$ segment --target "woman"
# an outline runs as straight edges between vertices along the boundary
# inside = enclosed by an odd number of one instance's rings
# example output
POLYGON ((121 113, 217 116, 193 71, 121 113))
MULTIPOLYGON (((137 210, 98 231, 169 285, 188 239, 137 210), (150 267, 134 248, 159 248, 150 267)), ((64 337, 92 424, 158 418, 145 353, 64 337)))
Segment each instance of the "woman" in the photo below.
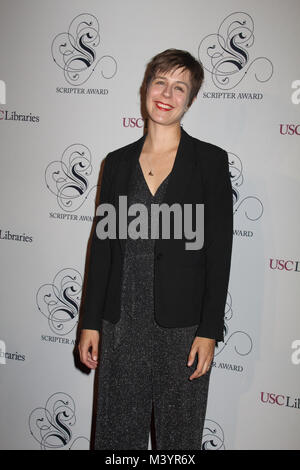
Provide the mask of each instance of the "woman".
MULTIPOLYGON (((170 49, 155 56, 147 66, 142 91, 148 122, 147 133, 139 140, 107 155, 101 187, 100 204, 112 203, 120 217, 120 196, 126 196, 127 207, 137 204, 147 209, 147 233, 137 237, 143 223, 131 219, 126 236, 120 236, 121 219, 117 221, 116 237, 105 237, 96 230, 93 235, 82 328, 79 346, 80 359, 88 368, 95 369, 98 365, 98 349, 101 330, 101 353, 99 357, 99 383, 95 443, 95 449, 131 450, 147 448, 153 406, 156 444, 158 450, 200 449, 206 410, 210 375, 216 342, 224 340, 224 313, 230 269, 233 225, 232 192, 226 151, 217 146, 191 137, 180 127, 181 119, 194 101, 202 84, 204 75, 202 65, 186 51, 170 49), (173 235, 163 238, 160 226, 153 223, 158 232, 155 237, 151 231, 151 206, 163 202, 170 205, 204 204, 204 243, 200 249, 186 249, 187 233, 180 238, 173 235)), ((99 221, 105 221, 103 212, 99 211, 99 221)))

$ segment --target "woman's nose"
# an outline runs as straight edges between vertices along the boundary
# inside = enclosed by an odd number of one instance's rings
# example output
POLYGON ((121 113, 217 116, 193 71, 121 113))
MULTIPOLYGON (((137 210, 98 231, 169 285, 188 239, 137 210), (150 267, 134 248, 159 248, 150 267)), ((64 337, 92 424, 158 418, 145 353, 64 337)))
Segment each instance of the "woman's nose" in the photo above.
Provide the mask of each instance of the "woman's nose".
POLYGON ((171 86, 167 85, 164 87, 163 94, 164 96, 169 97, 171 96, 171 86))

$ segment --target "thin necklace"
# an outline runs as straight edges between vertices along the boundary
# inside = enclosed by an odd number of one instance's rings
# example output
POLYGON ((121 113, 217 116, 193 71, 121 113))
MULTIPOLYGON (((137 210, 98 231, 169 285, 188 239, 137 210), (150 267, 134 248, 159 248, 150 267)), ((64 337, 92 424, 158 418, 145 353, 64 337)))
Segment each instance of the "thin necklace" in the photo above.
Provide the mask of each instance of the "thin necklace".
POLYGON ((149 166, 150 170, 148 173, 148 175, 153 176, 154 176, 154 174, 151 169, 151 165, 148 164, 149 162, 148 157, 146 157, 147 160, 147 165, 149 166))
MULTIPOLYGON (((150 170, 148 173, 148 175, 153 176, 154 176, 153 171, 152 173, 151 167, 150 170)), ((150 166, 149 164, 149 168, 150 166)))
POLYGON ((154 176, 154 174, 151 169, 151 165, 149 163, 148 165, 149 161, 148 157, 147 156, 147 161, 148 167, 149 165, 150 171, 148 173, 149 176, 154 176))

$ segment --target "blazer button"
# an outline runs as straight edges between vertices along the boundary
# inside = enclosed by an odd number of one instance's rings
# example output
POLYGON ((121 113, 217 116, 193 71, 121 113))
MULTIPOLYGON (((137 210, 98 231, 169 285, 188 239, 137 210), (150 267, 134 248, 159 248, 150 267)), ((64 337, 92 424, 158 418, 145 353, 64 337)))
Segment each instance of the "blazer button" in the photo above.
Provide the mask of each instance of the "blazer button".
POLYGON ((162 258, 163 254, 161 252, 156 255, 156 259, 159 260, 162 258))

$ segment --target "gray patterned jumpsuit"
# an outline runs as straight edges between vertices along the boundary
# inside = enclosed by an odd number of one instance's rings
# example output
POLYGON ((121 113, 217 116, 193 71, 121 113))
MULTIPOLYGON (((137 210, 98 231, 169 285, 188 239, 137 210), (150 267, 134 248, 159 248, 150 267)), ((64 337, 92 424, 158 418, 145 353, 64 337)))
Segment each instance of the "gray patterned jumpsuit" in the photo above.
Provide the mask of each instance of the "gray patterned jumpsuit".
POLYGON ((131 179, 127 203, 142 203, 147 207, 149 216, 148 221, 148 239, 137 239, 127 238, 123 269, 121 307, 121 317, 117 325, 103 319, 100 346, 95 438, 95 450, 105 449, 112 450, 147 450, 148 446, 152 409, 153 404, 156 444, 156 450, 200 450, 206 409, 211 368, 206 374, 190 381, 189 377, 197 367, 197 354, 193 366, 187 367, 188 356, 198 325, 179 328, 167 328, 159 326, 154 319, 154 299, 153 294, 154 272, 154 239, 150 238, 151 203, 161 203, 171 174, 161 183, 154 196, 150 192, 138 161, 131 179))

